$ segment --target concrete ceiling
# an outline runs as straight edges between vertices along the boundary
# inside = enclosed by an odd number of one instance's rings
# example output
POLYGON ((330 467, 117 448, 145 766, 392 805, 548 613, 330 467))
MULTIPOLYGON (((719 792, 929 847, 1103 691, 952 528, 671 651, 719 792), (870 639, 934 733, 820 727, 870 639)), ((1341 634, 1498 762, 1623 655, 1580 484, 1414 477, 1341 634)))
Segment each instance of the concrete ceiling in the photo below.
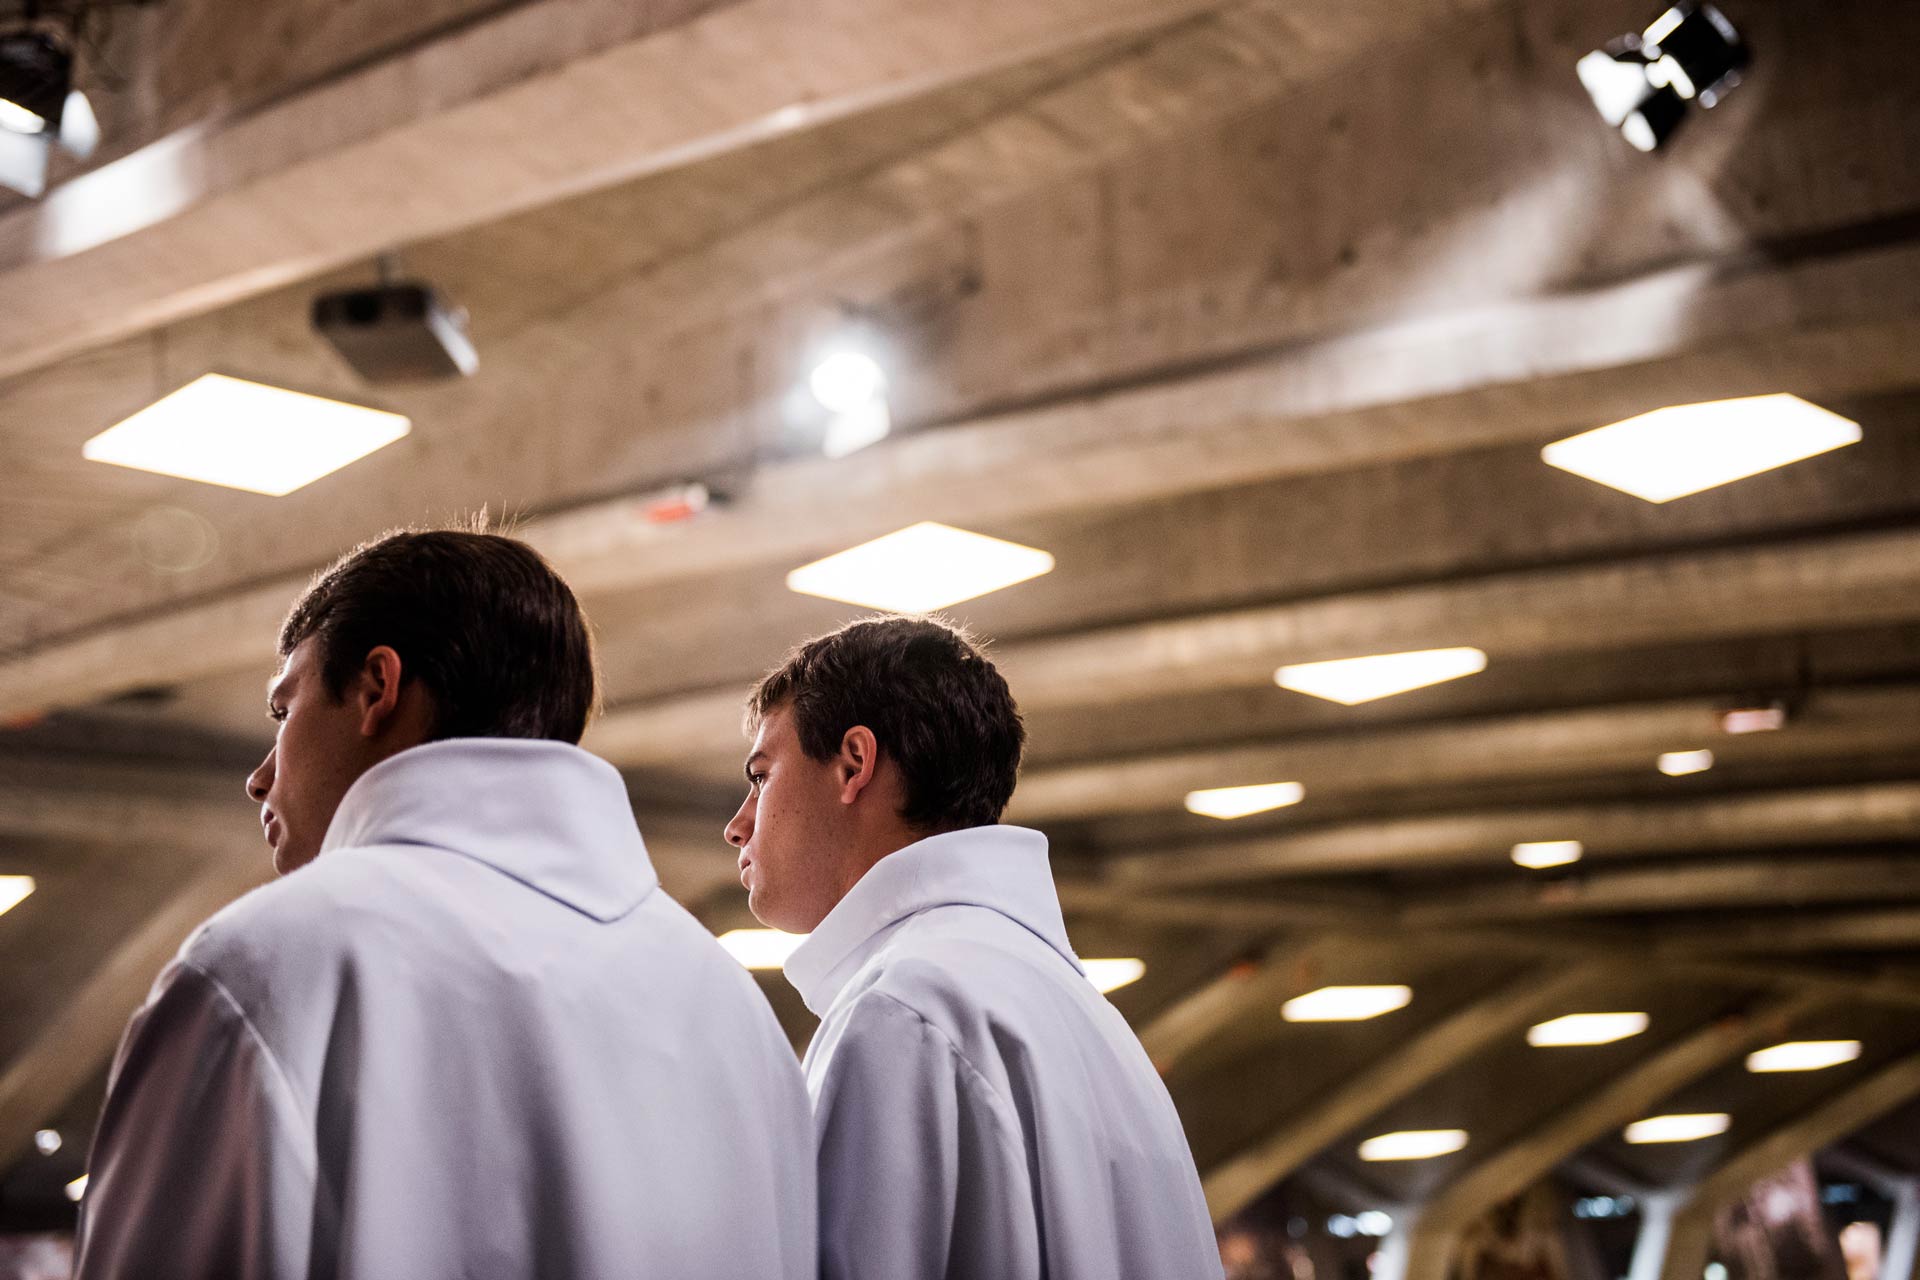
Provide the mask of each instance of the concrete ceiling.
MULTIPOLYGON (((1421 1212, 1409 1275, 1441 1275, 1455 1236, 1492 1203, 1575 1166, 1676 1195, 1681 1226, 1750 1163, 1855 1139, 1884 1162, 1920 1154, 1875 1121, 1919 1092, 1909 1014, 1920 990, 1920 93, 1905 64, 1920 14, 1861 1, 1730 6, 1761 58, 1747 84, 1656 156, 1638 156, 1600 125, 1570 71, 1578 54, 1653 17, 1640 3, 1152 1, 1002 5, 483 3, 291 5, 264 35, 220 0, 171 0, 117 15, 101 44, 121 79, 98 87, 110 145, 42 201, 0 207, 0 466, 10 480, 0 556, 0 870, 38 876, 41 890, 0 922, 0 1147, 11 1161, 39 1125, 85 1113, 121 1020, 190 923, 264 874, 238 778, 268 738, 258 702, 279 617, 310 571, 366 535, 485 507, 510 514, 579 588, 599 631, 610 711, 589 742, 624 768, 666 881, 717 929, 748 922, 718 829, 733 806, 741 694, 788 645, 855 612, 784 590, 798 563, 925 518, 1048 548, 1055 572, 952 611, 990 638, 1029 716, 1034 744, 1014 816, 1050 832, 1082 953, 1143 956, 1147 978, 1113 995, 1166 1072, 1220 1214, 1293 1178, 1421 1212), (215 369, 406 411, 409 438, 287 498, 271 499, 82 462, 80 442, 164 392, 215 369), (1542 443, 1665 403, 1794 391, 1861 422, 1861 445, 1659 507, 1542 466, 1542 443), (471 310, 481 370, 455 383, 365 387, 305 326, 314 292, 372 278, 385 252, 471 310), (832 462, 796 389, 820 344, 857 313, 887 335, 895 438, 832 462), (1485 675, 1352 709, 1275 689, 1280 663, 1449 644, 1486 648, 1485 675), (1415 1003, 1374 1023, 1303 1028, 1277 1016, 1286 995, 1334 981, 1409 982, 1415 1003), (1543 1057, 1520 1038, 1530 1020, 1603 1004, 1652 1013, 1646 1037, 1543 1057), (1752 1042, 1803 1034, 1866 1040, 1859 1063, 1781 1082, 1741 1070, 1752 1042), (1307 804, 1234 824, 1184 814, 1185 790, 1284 777, 1307 784, 1307 804), (1618 1128, 1651 1107, 1733 1111, 1725 1138, 1661 1152, 1618 1145, 1618 1128), (1354 1144, 1386 1128, 1469 1128, 1467 1151, 1417 1166, 1360 1166, 1354 1144), (1513 842, 1580 837, 1589 861, 1543 877, 1510 866, 1513 842), (697 480, 718 500, 690 522, 649 523, 644 495, 697 480), (1729 738, 1718 712, 1779 698, 1792 712, 1783 732, 1729 738), (1674 780, 1653 771, 1658 752, 1708 745, 1721 767, 1674 780)), ((0 1215, 33 1195, 30 1156, 0 1188, 0 1215)), ((765 987, 798 1041, 807 1017, 776 976, 765 987)))

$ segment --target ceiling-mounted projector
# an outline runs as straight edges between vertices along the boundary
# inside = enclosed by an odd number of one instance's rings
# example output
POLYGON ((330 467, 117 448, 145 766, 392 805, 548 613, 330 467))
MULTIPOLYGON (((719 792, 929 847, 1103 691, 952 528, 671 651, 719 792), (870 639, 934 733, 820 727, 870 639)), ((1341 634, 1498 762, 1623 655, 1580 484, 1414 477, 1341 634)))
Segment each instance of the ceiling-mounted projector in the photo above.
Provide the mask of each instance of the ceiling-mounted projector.
POLYGON ((465 312, 451 306, 431 286, 418 282, 395 281, 320 295, 312 304, 312 325, 365 381, 373 383, 425 380, 470 375, 478 366, 477 352, 467 334, 465 312))

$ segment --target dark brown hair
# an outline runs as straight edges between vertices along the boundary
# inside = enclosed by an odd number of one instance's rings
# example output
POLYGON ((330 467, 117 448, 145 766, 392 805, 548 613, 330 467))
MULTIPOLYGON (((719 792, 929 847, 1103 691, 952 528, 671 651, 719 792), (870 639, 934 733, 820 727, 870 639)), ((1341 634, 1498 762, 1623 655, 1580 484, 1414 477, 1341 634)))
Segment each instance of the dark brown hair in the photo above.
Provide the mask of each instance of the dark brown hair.
POLYGON ((389 645, 401 656, 403 679, 418 679, 432 695, 436 709, 435 739, 467 737, 545 738, 578 744, 597 702, 595 664, 588 624, 570 588, 532 548, 513 538, 483 531, 394 531, 359 546, 320 574, 287 616, 278 640, 283 659, 308 637, 318 638, 324 683, 338 700, 372 648, 389 645))
POLYGON ((1005 680, 964 630, 934 618, 890 616, 856 622, 800 645, 753 690, 747 710, 750 728, 776 708, 788 708, 803 750, 816 761, 832 759, 849 729, 861 724, 873 731, 882 755, 891 758, 903 774, 905 793, 901 816, 911 827, 932 832, 997 823, 1013 794, 1025 739, 1025 727, 1005 680))

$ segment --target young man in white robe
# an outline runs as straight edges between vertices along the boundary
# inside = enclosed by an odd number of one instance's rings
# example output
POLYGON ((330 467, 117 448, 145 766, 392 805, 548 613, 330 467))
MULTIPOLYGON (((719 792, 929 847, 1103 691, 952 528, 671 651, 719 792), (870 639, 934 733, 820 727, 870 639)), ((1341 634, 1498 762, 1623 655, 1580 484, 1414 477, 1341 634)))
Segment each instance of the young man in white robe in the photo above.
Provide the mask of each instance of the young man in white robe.
POLYGON ((755 915, 768 926, 809 935, 786 963, 786 975, 822 1021, 805 1058, 819 1154, 822 1274, 830 1280, 1170 1280, 1221 1276, 1222 1268, 1187 1140, 1164 1086, 1125 1021, 1089 982, 1068 941, 1041 833, 997 824, 1013 792, 1025 731, 1004 679, 963 634, 935 620, 895 617, 859 622, 802 646, 759 684, 749 703, 748 795, 727 829, 755 915))
POLYGON ((95 1140, 76 1253, 80 1280, 560 1277, 804 1277, 815 1273, 815 1207, 808 1105, 797 1061, 752 979, 658 886, 618 772, 576 746, 596 701, 589 629, 569 588, 523 543, 479 532, 391 534, 344 557, 294 607, 278 639, 282 664, 268 695, 278 741, 248 781, 280 879, 219 912, 190 938, 126 1031, 95 1140))

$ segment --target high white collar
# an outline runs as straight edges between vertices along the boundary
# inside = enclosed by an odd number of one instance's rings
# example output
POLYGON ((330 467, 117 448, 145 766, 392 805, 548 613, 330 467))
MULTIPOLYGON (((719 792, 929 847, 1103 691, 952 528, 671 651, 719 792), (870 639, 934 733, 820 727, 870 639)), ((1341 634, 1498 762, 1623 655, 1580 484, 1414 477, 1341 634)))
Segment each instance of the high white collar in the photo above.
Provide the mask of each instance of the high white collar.
POLYGON ((931 836, 885 856, 864 875, 787 960, 784 973, 814 1014, 822 1016, 891 925, 919 912, 946 905, 973 905, 1000 912, 1034 933, 1084 973, 1069 944, 1049 865, 1047 838, 1036 830, 995 824, 931 836))
POLYGON ((496 738, 456 738, 429 743, 397 753, 368 770, 348 788, 323 840, 321 855, 340 848, 401 844, 428 845, 472 857, 599 921, 614 920, 635 908, 659 883, 637 828, 626 787, 617 769, 581 749, 558 741, 496 738))

